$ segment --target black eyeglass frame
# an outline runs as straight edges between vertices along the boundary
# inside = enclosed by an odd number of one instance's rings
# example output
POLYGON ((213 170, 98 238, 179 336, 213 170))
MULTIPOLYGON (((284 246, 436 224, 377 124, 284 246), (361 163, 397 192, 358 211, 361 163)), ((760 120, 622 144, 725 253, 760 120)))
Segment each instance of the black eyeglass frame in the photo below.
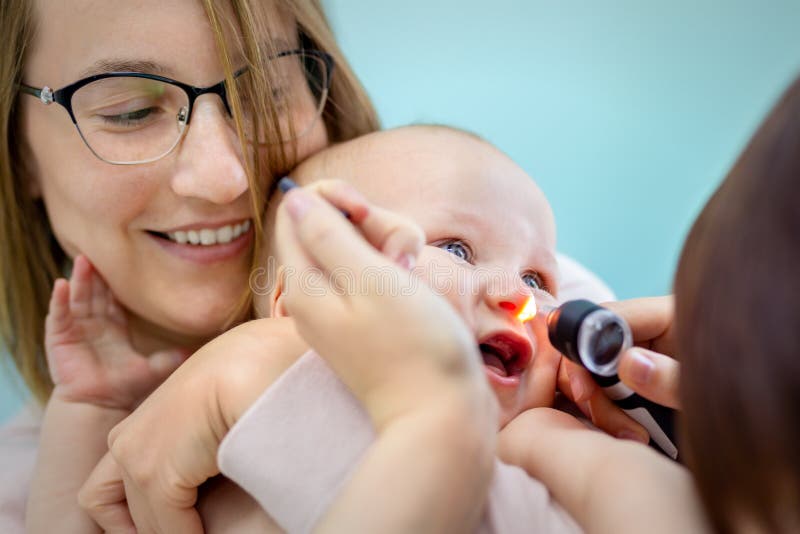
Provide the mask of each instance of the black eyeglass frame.
MULTIPOLYGON (((196 99, 206 94, 215 94, 220 97, 227 113, 232 117, 232 112, 228 101, 225 80, 207 87, 197 87, 169 78, 152 74, 137 72, 112 72, 86 77, 55 91, 47 86, 38 88, 21 83, 19 87, 21 92, 39 98, 42 103, 49 105, 54 102, 60 105, 66 109, 73 123, 77 126, 77 122, 72 107, 72 99, 75 93, 84 86, 102 79, 124 77, 132 77, 153 80, 175 86, 183 90, 188 97, 188 108, 185 125, 189 124, 196 99)), ((270 60, 292 55, 307 55, 316 57, 324 62, 327 70, 327 74, 323 91, 327 92, 330 88, 332 80, 332 75, 335 63, 331 55, 320 50, 312 49, 295 49, 275 54, 270 60)), ((247 72, 248 66, 234 72, 234 79, 247 72)))
MULTIPOLYGON (((187 131, 196 99, 205 94, 215 94, 220 97, 228 115, 232 117, 232 112, 227 96, 225 80, 207 87, 197 87, 169 78, 152 74, 137 72, 110 72, 84 78, 55 91, 46 86, 39 88, 20 83, 18 87, 21 93, 28 94, 36 97, 47 106, 54 102, 65 108, 85 145, 100 160, 113 165, 133 165, 149 163, 159 160, 173 151, 187 131), (188 99, 188 105, 185 112, 186 116, 179 115, 178 119, 182 124, 181 132, 171 147, 162 154, 149 159, 133 161, 112 161, 99 154, 89 143, 77 122, 72 107, 72 99, 75 93, 83 87, 98 80, 119 77, 130 77, 154 80, 177 87, 184 91, 188 99)), ((332 76, 335 64, 333 57, 328 53, 312 48, 300 48, 281 52, 269 58, 271 60, 294 55, 313 57, 322 61, 326 68, 324 84, 318 82, 314 87, 319 88, 319 94, 315 96, 322 102, 329 92, 332 82, 332 76)), ((234 72, 234 79, 247 72, 248 66, 234 72)), ((321 105, 315 118, 317 120, 325 108, 321 105)), ((309 74, 314 72, 305 68, 307 82, 310 81, 309 74)))

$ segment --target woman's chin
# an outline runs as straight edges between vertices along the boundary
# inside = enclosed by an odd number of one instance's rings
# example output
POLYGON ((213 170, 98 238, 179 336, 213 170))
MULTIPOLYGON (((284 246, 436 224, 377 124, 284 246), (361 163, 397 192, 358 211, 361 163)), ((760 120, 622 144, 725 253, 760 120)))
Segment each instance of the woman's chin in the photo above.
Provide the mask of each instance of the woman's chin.
POLYGON ((227 328, 239 321, 234 316, 241 301, 242 292, 235 295, 218 299, 198 298, 198 295, 176 296, 170 298, 166 304, 158 309, 149 309, 134 310, 129 322, 133 337, 146 346, 170 346, 194 350, 220 334, 227 328))

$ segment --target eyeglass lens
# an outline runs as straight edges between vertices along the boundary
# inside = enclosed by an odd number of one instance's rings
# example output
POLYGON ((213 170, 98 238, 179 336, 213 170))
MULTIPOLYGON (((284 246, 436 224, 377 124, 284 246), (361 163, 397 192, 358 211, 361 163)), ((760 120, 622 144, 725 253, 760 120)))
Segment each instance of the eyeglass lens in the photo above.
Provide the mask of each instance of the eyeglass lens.
MULTIPOLYGON (((188 122, 189 98, 183 89, 165 82, 145 78, 125 76, 100 79, 82 87, 72 96, 72 108, 80 134, 93 152, 103 160, 113 163, 130 163, 154 161, 172 150, 180 140, 188 122)), ((272 99, 266 106, 276 111, 267 118, 266 131, 277 132, 281 142, 294 140, 311 130, 320 114, 327 96, 327 71, 325 62, 316 56, 304 54, 292 54, 272 59, 266 67, 271 94, 262 97, 272 99)), ((248 138, 258 137, 258 143, 266 143, 268 139, 276 139, 275 135, 255 134, 252 118, 247 111, 252 97, 249 93, 248 71, 236 79, 243 110, 243 121, 248 138)))

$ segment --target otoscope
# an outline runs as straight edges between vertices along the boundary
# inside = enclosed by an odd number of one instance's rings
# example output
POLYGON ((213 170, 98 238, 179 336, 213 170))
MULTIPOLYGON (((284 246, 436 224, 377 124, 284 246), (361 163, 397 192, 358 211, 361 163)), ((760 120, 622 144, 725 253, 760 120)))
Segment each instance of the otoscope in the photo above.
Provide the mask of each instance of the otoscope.
POLYGON ((675 460, 678 456, 674 431, 674 410, 657 404, 638 395, 619 380, 617 372, 618 362, 622 353, 633 346, 632 334, 629 326, 620 316, 587 300, 574 300, 566 302, 557 307, 542 306, 534 310, 528 308, 535 304, 532 296, 520 314, 520 319, 524 321, 530 319, 537 313, 545 315, 549 339, 552 345, 570 360, 586 368, 608 397, 627 414, 647 429, 651 438, 650 445, 675 460))

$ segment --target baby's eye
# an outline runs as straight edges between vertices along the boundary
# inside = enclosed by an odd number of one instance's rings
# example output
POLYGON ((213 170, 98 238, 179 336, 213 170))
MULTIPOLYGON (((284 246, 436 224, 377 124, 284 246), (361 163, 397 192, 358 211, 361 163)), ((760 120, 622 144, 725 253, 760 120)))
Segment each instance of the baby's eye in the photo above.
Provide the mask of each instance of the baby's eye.
POLYGON ((522 275, 522 279, 525 284, 532 289, 537 290, 547 291, 547 289, 543 279, 539 273, 534 272, 530 272, 522 275))
POLYGON ((447 240, 436 245, 436 246, 449 253, 454 255, 464 261, 472 263, 473 257, 473 253, 468 244, 460 240, 447 240))

